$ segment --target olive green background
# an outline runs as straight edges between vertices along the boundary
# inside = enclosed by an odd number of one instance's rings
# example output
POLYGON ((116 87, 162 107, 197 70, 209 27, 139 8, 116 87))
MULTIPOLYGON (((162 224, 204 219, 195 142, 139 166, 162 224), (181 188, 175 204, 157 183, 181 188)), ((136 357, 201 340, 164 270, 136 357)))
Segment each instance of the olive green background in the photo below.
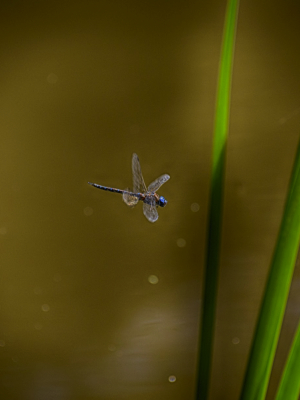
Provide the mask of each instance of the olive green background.
MULTIPOLYGON (((218 70, 226 1, 71 1, 14 1, 1 4, 0 104, 0 189, 0 392, 5 399, 124 400, 193 400, 195 391, 195 378, 211 159, 212 138, 218 70), (172 177, 158 192, 169 201, 155 224, 150 224, 143 215, 141 203, 131 210, 123 203, 120 195, 97 190, 88 185, 88 181, 122 189, 131 186, 131 158, 133 151, 139 155, 146 185, 165 172, 172 177)), ((228 144, 221 267, 210 400, 234 400, 238 398, 262 293, 281 218, 287 187, 300 132, 300 5, 294 1, 261 1, 240 2, 233 75, 231 116, 228 144)), ((297 266, 267 399, 273 398, 300 313, 300 270, 297 266)))

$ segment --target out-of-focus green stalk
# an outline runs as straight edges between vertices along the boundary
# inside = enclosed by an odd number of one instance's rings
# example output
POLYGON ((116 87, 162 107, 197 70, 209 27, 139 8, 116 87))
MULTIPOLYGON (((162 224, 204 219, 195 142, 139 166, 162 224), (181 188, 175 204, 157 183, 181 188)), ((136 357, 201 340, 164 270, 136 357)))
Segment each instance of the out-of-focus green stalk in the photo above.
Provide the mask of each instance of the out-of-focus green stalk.
POLYGON ((196 398, 199 400, 206 400, 208 397, 208 393, 214 334, 214 324, 216 304, 218 276, 218 270, 220 254, 222 211, 223 192, 225 169, 225 153, 229 118, 231 78, 237 16, 239 0, 229 0, 227 6, 220 65, 215 121, 213 151, 210 203, 207 237, 206 260, 204 278, 204 293, 202 309, 201 334, 200 343, 199 360, 197 378, 197 389, 196 398))
POLYGON ((300 392, 300 322, 298 326, 289 355, 282 377, 275 400, 298 400, 300 392))
MULTIPOLYGON (((246 372, 241 396, 241 400, 263 400, 265 397, 278 340, 290 286, 299 245, 300 233, 300 142, 299 142, 290 182, 288 195, 275 249, 258 320, 246 372)), ((300 380, 299 374, 297 380, 300 380)))

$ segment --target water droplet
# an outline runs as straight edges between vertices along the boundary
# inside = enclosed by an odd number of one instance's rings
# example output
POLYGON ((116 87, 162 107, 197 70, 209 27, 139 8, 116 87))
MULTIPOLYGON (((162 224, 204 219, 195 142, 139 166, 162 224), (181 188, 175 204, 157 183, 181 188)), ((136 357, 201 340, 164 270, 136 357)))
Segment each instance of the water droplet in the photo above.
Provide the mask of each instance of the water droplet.
POLYGON ((49 84, 53 84, 57 83, 58 79, 57 75, 53 73, 50 73, 47 77, 47 81, 49 84))
POLYGON ((148 278, 149 283, 153 284, 157 284, 158 282, 158 277, 154 275, 150 275, 148 278))
POLYGON ((34 324, 34 328, 37 330, 41 330, 42 328, 42 324, 38 322, 34 324))
POLYGON ((42 307, 41 307, 44 312, 48 312, 50 309, 49 305, 47 304, 43 304, 42 307))
POLYGON ((181 238, 180 238, 178 239, 177 240, 177 246, 181 248, 184 247, 185 247, 186 243, 185 239, 181 238))
POLYGON ((192 212, 198 212, 200 210, 200 206, 199 204, 195 202, 196 203, 192 203, 190 207, 192 212))

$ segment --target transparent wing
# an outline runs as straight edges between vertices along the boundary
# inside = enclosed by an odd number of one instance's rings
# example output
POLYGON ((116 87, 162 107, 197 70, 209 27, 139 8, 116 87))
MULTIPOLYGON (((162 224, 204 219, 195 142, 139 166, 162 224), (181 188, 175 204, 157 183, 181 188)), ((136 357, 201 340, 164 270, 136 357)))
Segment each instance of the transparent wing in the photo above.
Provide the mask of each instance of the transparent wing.
POLYGON ((151 183, 148 188, 148 191, 152 192, 156 192, 162 185, 170 179, 170 176, 166 174, 164 174, 151 183))
POLYGON ((138 192, 144 193, 147 191, 145 183, 143 178, 140 164, 138 156, 134 153, 132 157, 132 165, 133 185, 133 192, 136 193, 140 193, 138 192))
MULTIPOLYGON (((138 203, 139 199, 135 196, 134 196, 129 193, 123 193, 122 196, 123 200, 129 207, 133 207, 138 203)), ((126 191, 129 191, 129 189, 126 189, 126 191)))
POLYGON ((153 223, 154 222, 159 218, 158 213, 156 207, 154 202, 154 204, 150 204, 144 203, 143 206, 143 212, 145 216, 149 221, 153 223))

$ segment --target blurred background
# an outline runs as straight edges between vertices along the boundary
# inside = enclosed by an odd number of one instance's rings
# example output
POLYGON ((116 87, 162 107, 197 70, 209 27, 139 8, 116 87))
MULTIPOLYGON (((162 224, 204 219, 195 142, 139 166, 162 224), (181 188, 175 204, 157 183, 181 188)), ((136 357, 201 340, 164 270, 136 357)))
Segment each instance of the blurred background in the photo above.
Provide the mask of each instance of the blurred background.
MULTIPOLYGON (((4 399, 111 400, 194 399, 197 349, 210 173, 213 124, 217 79, 226 1, 143 1, 76 0, 72 2, 11 1, 1 4, 1 60, 0 211, 1 268, 0 291, 0 391, 4 399), (133 151, 139 155, 146 185, 165 172, 172 177, 158 192, 168 200, 168 206, 159 210, 159 220, 152 225, 143 216, 141 203, 132 210, 124 204, 120 195, 98 190, 88 185, 88 181, 122 189, 132 185, 131 160, 133 151)), ((299 4, 292 1, 262 1, 240 2, 233 76, 230 130, 228 144, 221 267, 210 400, 238 399, 256 318, 281 217, 290 174, 300 131, 300 111, 299 4)), ((300 313, 300 268, 296 268, 268 395, 272 400, 300 313)))

